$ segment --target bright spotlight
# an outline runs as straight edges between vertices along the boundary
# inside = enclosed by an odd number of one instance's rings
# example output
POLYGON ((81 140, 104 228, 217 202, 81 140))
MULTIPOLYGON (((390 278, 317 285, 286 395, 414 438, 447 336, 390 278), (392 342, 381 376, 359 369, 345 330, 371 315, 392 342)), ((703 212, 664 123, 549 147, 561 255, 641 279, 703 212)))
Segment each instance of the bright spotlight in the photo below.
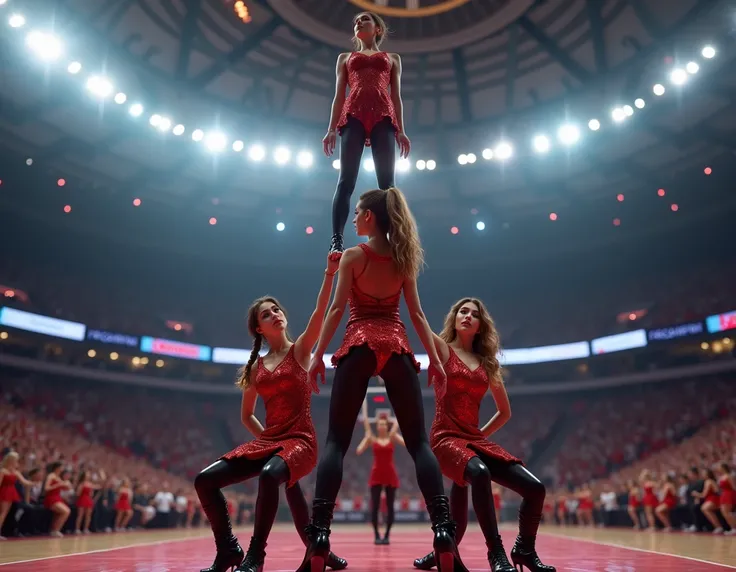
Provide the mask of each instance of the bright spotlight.
POLYGON ((120 92, 115 95, 114 99, 115 103, 120 105, 124 104, 127 100, 127 95, 124 93, 120 92))
POLYGON ((173 129, 173 134, 177 136, 181 136, 185 131, 185 127, 181 124, 177 124, 173 129))
POLYGON ((279 231, 280 232, 285 230, 285 225, 283 222, 279 222, 276 226, 277 231, 279 231))
POLYGON ((375 169, 374 160, 371 158, 364 160, 363 164, 363 168, 367 171, 372 173, 375 169))
POLYGON ((643 109, 645 106, 646 105, 644 100, 641 98, 637 98, 634 103, 635 107, 639 109, 643 109))
POLYGON ((401 158, 396 162, 396 167, 399 172, 407 172, 411 169, 411 164, 409 160, 405 158, 401 158))
POLYGON ((458 163, 461 165, 465 165, 468 163, 468 159, 466 154, 460 154, 457 159, 458 163))
POLYGON ((207 134, 205 140, 206 145, 208 149, 212 152, 222 152, 225 148, 227 144, 227 140, 226 136, 222 132, 214 131, 207 134))
POLYGON ((622 109, 623 109, 625 115, 628 117, 632 116, 634 112, 633 108, 629 105, 625 105, 622 109))
POLYGON ((678 85, 683 85, 687 80, 687 72, 680 68, 675 68, 670 74, 670 80, 673 84, 678 85))
POLYGON ((192 133, 192 140, 196 142, 202 141, 204 137, 204 132, 200 129, 195 129, 192 133))
POLYGON ((559 141, 565 145, 571 145, 577 142, 580 138, 580 130, 576 125, 572 124, 567 124, 560 127, 557 134, 559 141))
POLYGON ((339 159, 335 159, 334 161, 333 159, 332 165, 333 169, 338 170, 339 170, 341 165, 339 159))
POLYGON ((476 224, 476 226, 477 230, 481 231, 484 230, 486 225, 485 224, 483 221, 478 221, 476 224))
POLYGON ((297 156, 297 163, 299 167, 304 168, 308 168, 312 166, 314 159, 312 153, 305 151, 300 151, 297 156))
POLYGON ((699 70, 699 66, 696 62, 692 61, 687 63, 686 67, 686 71, 690 74, 694 74, 698 73, 699 70))
POLYGON ((489 148, 487 148, 482 151, 482 157, 486 160, 492 160, 494 155, 493 150, 489 148))
POLYGON ((13 28, 19 28, 24 26, 26 22, 25 18, 19 14, 12 14, 9 19, 9 25, 13 28))
POLYGON ((266 153, 264 148, 260 145, 254 145, 249 148, 249 158, 254 161, 260 161, 264 159, 266 153))
POLYGON ((53 35, 38 31, 31 31, 26 38, 26 44, 29 49, 34 52, 37 56, 46 61, 53 61, 59 58, 63 49, 60 41, 53 35))
POLYGON ((655 84, 653 87, 653 93, 657 96, 662 96, 665 92, 665 87, 661 84, 655 84))
POLYGON ((130 106, 129 111, 130 115, 136 117, 140 116, 143 112, 144 110, 143 106, 139 103, 135 103, 130 106))
POLYGON ((274 150, 273 158, 275 162, 280 165, 285 165, 290 159, 291 155, 289 150, 285 147, 279 147, 274 150))
POLYGON ((67 70, 70 74, 76 74, 80 72, 82 68, 82 66, 80 62, 72 62, 68 65, 67 70))
POLYGON ((89 90, 95 95, 102 98, 106 98, 112 93, 113 87, 110 81, 103 77, 97 76, 93 76, 88 79, 86 86, 88 90, 89 90))
POLYGON ((470 164, 472 164, 476 162, 477 158, 475 154, 471 153, 470 153, 468 154, 467 155, 467 162, 470 164))
POLYGON ((494 155, 501 160, 506 160, 510 158, 513 153, 513 149, 511 145, 506 142, 502 142, 495 148, 494 155))
POLYGON ((160 131, 165 132, 169 130, 171 128, 172 122, 169 118, 163 117, 162 117, 157 127, 160 131))
POLYGON ((150 117, 149 121, 150 125, 154 127, 158 127, 161 124, 162 118, 159 114, 154 114, 150 117))
POLYGON ((706 46, 702 49, 701 53, 704 58, 708 59, 712 59, 716 54, 716 50, 711 46, 706 46))
POLYGON ((425 170, 426 166, 426 161, 419 159, 416 163, 416 168, 421 171, 421 170, 425 170))
POLYGON ((428 170, 432 171, 433 170, 436 168, 436 162, 433 160, 428 160, 426 165, 428 170))
POLYGON ((233 151, 238 153, 243 151, 244 147, 244 143, 240 140, 237 140, 233 142, 232 147, 233 151))
POLYGON ((623 121, 626 117, 626 115, 623 109, 624 108, 615 108, 612 112, 612 118, 614 121, 619 122, 623 121))
POLYGON ((550 148, 550 142, 548 138, 544 135, 536 135, 533 139, 533 144, 534 150, 540 153, 546 153, 550 148))

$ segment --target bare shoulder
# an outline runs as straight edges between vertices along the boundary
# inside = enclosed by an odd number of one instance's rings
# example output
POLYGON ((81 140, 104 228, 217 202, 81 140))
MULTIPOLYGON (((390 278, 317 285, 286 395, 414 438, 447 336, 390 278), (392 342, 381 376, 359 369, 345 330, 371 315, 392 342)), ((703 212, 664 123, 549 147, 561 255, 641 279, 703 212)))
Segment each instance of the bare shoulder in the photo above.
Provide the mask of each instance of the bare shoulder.
POLYGON ((337 62, 339 63, 344 62, 348 59, 351 54, 351 52, 343 52, 338 55, 337 62))
POLYGON ((341 267, 344 264, 349 265, 355 262, 363 257, 364 253, 360 247, 356 246, 355 247, 351 247, 345 250, 340 260, 341 267))
POLYGON ((401 64, 401 58, 399 54, 397 53, 388 53, 389 57, 393 64, 396 65, 400 66, 401 64))

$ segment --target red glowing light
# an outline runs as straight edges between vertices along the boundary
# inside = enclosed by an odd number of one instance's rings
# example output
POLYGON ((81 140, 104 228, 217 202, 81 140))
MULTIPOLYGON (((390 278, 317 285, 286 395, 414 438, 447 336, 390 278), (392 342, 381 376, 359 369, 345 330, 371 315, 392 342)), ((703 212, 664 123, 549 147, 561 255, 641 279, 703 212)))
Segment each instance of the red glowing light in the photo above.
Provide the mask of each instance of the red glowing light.
POLYGON ((72 209, 70 205, 65 205, 63 209, 65 213, 70 213, 72 209))
POLYGON ((677 212, 679 210, 679 206, 676 204, 672 204, 671 207, 671 209, 673 212, 677 212))
POLYGON ((2 185, 2 182, 4 181, 0 180, 0 185, 2 185))
POLYGON ((637 317, 635 313, 630 313, 629 316, 629 320, 633 321, 636 320, 637 317))
POLYGON ((61 187, 65 186, 66 182, 65 179, 61 178, 59 180, 58 178, 57 184, 60 188, 61 187))
POLYGON ((307 234, 309 235, 313 234, 314 230, 312 226, 307 226, 306 229, 305 228, 307 234))
POLYGON ((375 397, 374 395, 373 401, 376 403, 384 403, 385 401, 385 397, 383 396, 376 395, 375 397))
POLYGON ((664 197, 665 195, 665 190, 663 188, 659 188, 661 189, 658 189, 657 193, 659 197, 664 197))
POLYGON ((619 202, 623 202, 625 197, 624 198, 624 194, 619 194, 617 195, 617 199, 619 202))
POLYGON ((552 212, 554 213, 550 213, 549 218, 552 221, 556 221, 558 217, 556 213, 552 212))
POLYGON ((15 294, 14 290, 10 289, 7 289, 5 293, 5 297, 12 298, 16 297, 15 296, 15 294))
POLYGON ((621 220, 619 218, 615 218, 614 220, 613 218, 613 225, 618 227, 619 226, 621 225, 621 220))
POLYGON ((217 223, 217 219, 215 217, 211 217, 209 220, 209 224, 212 225, 216 225, 217 223))
POLYGON ((459 232, 459 231, 458 227, 454 226, 452 227, 451 227, 450 231, 453 235, 457 235, 459 232))
POLYGON ((706 167, 704 170, 705 175, 711 175, 712 171, 713 170, 709 167, 706 167))
POLYGON ((133 201, 133 205, 136 207, 140 206, 141 204, 141 199, 137 198, 136 197, 133 201))

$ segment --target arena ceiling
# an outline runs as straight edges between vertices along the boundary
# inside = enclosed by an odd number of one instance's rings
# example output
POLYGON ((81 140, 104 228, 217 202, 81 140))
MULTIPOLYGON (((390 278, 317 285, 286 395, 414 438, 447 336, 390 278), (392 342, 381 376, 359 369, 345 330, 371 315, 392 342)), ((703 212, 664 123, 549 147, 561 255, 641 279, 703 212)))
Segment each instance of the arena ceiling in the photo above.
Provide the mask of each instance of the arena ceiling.
POLYGON ((325 212, 337 174, 319 149, 334 91, 334 66, 338 54, 349 49, 353 15, 369 7, 385 16, 392 33, 384 48, 402 54, 406 128, 414 144, 412 159, 433 158, 439 165, 434 174, 413 172, 398 179, 423 216, 441 218, 473 208, 539 213, 581 197, 594 199, 661 183, 661 174, 696 168, 734 149, 736 82, 731 36, 736 11, 727 0, 322 0, 245 0, 252 21, 242 23, 228 0, 66 0, 25 3, 9 0, 7 7, 25 10, 28 20, 50 27, 66 42, 68 55, 83 62, 86 69, 108 74, 118 87, 145 104, 147 112, 167 113, 190 128, 183 138, 160 134, 148 126, 145 115, 136 123, 111 102, 99 106, 67 75, 30 64, 12 29, 2 26, 5 75, 0 85, 0 128, 4 146, 94 185, 114 185, 166 200, 184 197, 209 205, 212 198, 248 212, 263 204, 286 205, 299 216, 325 212), (295 167, 255 166, 231 152, 213 158, 187 136, 195 126, 206 130, 215 126, 237 140, 312 150, 316 164, 307 177, 295 167), (583 142, 558 161, 536 160, 526 148, 533 133, 541 129, 553 134, 560 122, 575 119, 584 131, 583 142), (708 41, 718 46, 719 54, 681 94, 654 101, 652 84, 666 80, 668 70, 694 56, 708 41), (504 136, 514 140, 518 153, 508 165, 484 165, 479 152, 504 136), (610 126, 610 109, 644 96, 649 106, 620 126, 610 126), (456 162, 458 153, 477 152, 479 163, 461 169, 456 162), (607 126, 593 135, 585 126, 592 116, 607 126))

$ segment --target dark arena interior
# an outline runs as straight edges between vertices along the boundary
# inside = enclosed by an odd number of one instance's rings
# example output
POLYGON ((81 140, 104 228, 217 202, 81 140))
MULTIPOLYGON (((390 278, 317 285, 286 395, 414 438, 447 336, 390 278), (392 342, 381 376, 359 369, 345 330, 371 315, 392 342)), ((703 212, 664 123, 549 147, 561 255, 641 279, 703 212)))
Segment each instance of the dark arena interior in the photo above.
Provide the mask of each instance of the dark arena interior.
MULTIPOLYGON (((736 3, 720 0, 0 0, 0 537, 0 571, 154 572, 205 569, 215 556, 215 543, 194 482, 201 470, 254 436, 242 425, 238 371, 252 355, 246 316, 252 301, 269 293, 283 303, 295 339, 311 319, 330 249, 333 193, 342 170, 339 128, 335 154, 326 158, 321 139, 329 129, 338 59, 364 31, 356 15, 376 13, 387 23, 386 53, 393 110, 401 97, 404 121, 394 136, 412 139, 408 158, 395 157, 396 182, 415 217, 427 261, 416 282, 431 330, 440 332, 449 308, 464 296, 483 300, 500 333, 503 382, 514 415, 489 439, 520 459, 547 490, 535 549, 546 566, 574 572, 676 572, 736 569, 736 190, 736 3)), ((386 380, 373 377, 346 456, 332 524, 331 549, 355 571, 415 571, 413 561, 432 551, 431 521, 408 448, 396 443, 394 461, 399 485, 372 500, 374 450, 358 455, 367 423, 396 419, 386 380), (380 529, 395 520, 390 544, 374 541, 374 512, 380 529)), ((283 487, 263 570, 296 571, 306 551, 283 487)), ((245 549, 256 524, 257 495, 268 474, 223 489, 235 533, 245 549)), ((310 401, 319 454, 328 437, 334 368, 329 358, 341 345, 348 311, 324 354, 328 381, 310 401)), ((494 570, 473 494, 460 554, 468 571, 494 570)), ((400 313, 419 364, 425 429, 430 434, 437 400, 426 373, 430 360, 403 299, 400 313)), ((515 545, 522 497, 494 483, 492 503, 507 552, 515 545)), ((364 148, 349 217, 361 194, 377 186, 379 147, 364 148)), ((489 390, 474 426, 491 420, 498 408, 489 390)), ((298 482, 310 506, 315 497, 316 467, 298 482)), ((258 398, 254 415, 266 426, 273 420, 258 398)), ((345 248, 364 243, 348 225, 345 248)))

